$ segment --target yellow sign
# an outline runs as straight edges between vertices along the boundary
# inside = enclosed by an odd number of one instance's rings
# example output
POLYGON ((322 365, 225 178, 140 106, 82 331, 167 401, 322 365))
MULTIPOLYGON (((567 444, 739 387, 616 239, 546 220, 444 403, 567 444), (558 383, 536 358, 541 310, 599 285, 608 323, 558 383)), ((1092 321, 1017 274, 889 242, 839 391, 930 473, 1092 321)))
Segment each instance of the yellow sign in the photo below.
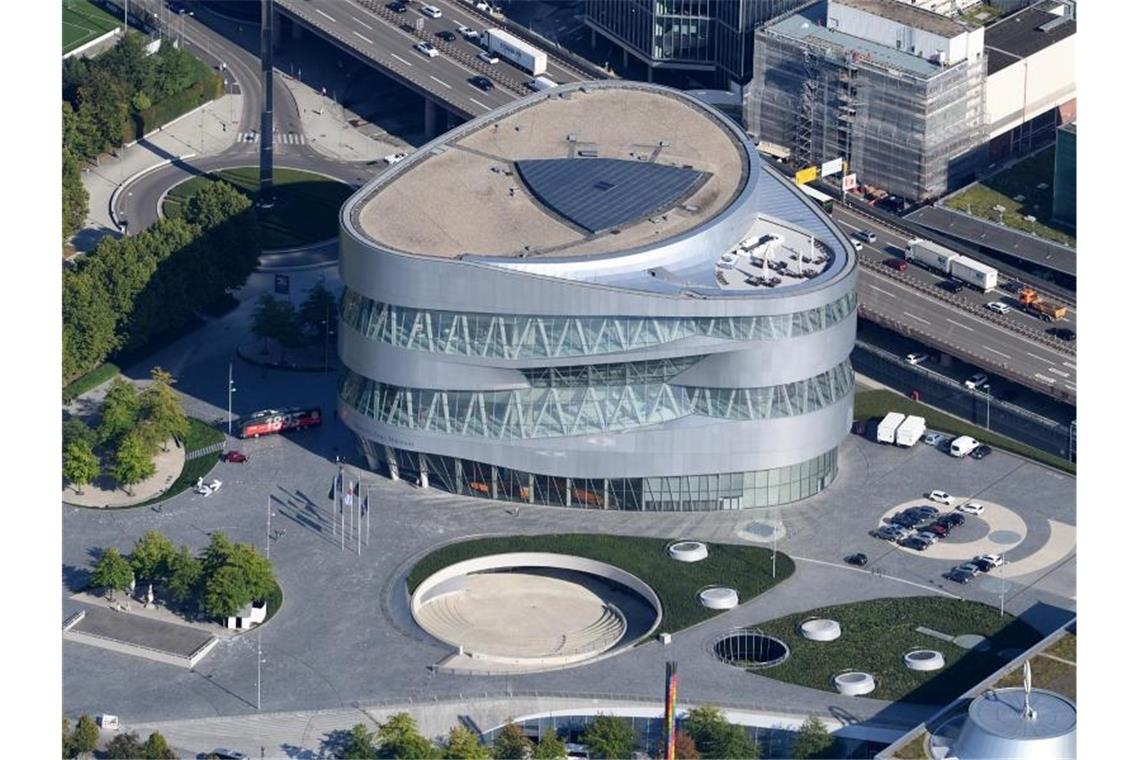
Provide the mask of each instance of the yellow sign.
POLYGON ((814 180, 818 177, 818 167, 812 166, 804 169, 800 170, 795 173, 795 181, 797 185, 805 184, 814 180))

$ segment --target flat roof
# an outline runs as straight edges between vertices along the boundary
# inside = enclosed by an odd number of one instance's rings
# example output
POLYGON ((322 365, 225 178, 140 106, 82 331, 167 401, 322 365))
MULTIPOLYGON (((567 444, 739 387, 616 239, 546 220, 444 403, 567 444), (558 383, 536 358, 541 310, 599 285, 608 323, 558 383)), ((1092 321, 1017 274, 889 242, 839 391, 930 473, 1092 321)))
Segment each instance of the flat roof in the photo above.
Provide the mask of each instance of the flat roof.
POLYGON ((713 114, 684 97, 666 91, 621 86, 561 88, 507 109, 499 118, 470 122, 405 160, 382 179, 366 188, 352 210, 357 230, 383 247, 407 253, 453 258, 468 254, 486 257, 579 256, 620 251, 669 240, 716 216, 736 198, 747 179, 745 145, 713 114), (574 213, 586 212, 590 219, 616 219, 619 225, 592 232, 560 211, 557 197, 522 181, 517 162, 550 159, 591 160, 595 158, 615 159, 699 173, 704 180, 648 199, 638 215, 617 217, 596 213, 608 202, 604 193, 579 199, 574 213))
POLYGON ((987 74, 992 74, 1040 51, 1076 33, 1076 20, 1071 18, 1066 19, 1049 11, 1060 4, 1049 0, 1045 0, 994 23, 985 29, 985 46, 989 55, 987 74))
POLYGON ((784 17, 763 28, 762 33, 773 33, 798 41, 830 49, 840 53, 855 52, 884 67, 901 70, 924 78, 933 76, 942 72, 943 68, 921 57, 832 29, 820 24, 820 20, 826 18, 826 3, 820 3, 784 17))
POLYGON ((1064 736, 1076 730, 1076 707, 1071 701, 1060 695, 1046 690, 1033 690, 1028 700, 1036 713, 1036 720, 1027 720, 1021 716, 1025 701, 1025 693, 1022 687, 1007 687, 986 692, 973 699, 968 710, 970 719, 991 734, 1010 740, 1031 740, 1064 736))
POLYGON ((836 4, 853 8, 911 27, 949 38, 965 33, 977 26, 958 21, 926 9, 906 4, 897 0, 827 0, 836 4))

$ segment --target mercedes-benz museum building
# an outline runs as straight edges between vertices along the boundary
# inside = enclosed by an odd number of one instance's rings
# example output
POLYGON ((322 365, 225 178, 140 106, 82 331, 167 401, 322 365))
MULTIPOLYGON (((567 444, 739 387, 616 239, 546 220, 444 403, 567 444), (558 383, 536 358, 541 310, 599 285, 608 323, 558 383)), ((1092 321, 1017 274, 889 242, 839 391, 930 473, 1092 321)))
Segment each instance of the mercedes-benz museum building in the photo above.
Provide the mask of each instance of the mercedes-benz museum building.
POLYGON ((340 270, 345 285, 338 345, 345 370, 339 389, 339 415, 356 435, 372 469, 456 493, 508 501, 575 507, 655 511, 736 509, 786 504, 818 493, 838 475, 838 449, 852 418, 853 373, 849 358, 856 330, 856 259, 848 239, 816 204, 761 160, 743 132, 717 111, 680 92, 659 86, 617 81, 566 85, 530 96, 474 119, 429 143, 361 188, 342 208, 340 270))

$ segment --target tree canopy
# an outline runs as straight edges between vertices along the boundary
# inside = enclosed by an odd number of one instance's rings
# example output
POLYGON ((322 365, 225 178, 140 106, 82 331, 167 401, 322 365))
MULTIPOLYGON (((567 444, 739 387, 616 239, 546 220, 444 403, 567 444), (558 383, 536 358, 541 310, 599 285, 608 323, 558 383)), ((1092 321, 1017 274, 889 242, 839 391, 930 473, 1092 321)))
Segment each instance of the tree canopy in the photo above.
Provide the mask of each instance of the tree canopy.
POLYGON ((567 757, 567 752, 565 744, 557 735, 553 729, 547 729, 542 735, 539 742, 533 751, 533 755, 534 760, 562 760, 567 757))
POLYGON ((68 443, 64 453, 62 475, 78 493, 82 493, 82 487, 97 478, 100 472, 100 461, 93 451, 91 444, 86 439, 76 438, 68 443))
POLYGON ((141 399, 137 388, 130 382, 118 375, 113 379, 104 399, 101 409, 101 419, 98 431, 100 441, 105 444, 113 444, 135 428, 141 409, 141 399))
POLYGON ((133 578, 132 570, 128 562, 115 547, 109 547, 103 551, 93 570, 91 578, 91 585, 117 591, 127 591, 133 578))
POLYGON ((722 758, 729 760, 747 760, 759 757, 759 749, 743 728, 728 722, 722 711, 713 705, 702 705, 690 711, 684 721, 684 729, 692 738, 697 750, 702 757, 722 758))
POLYGON ((129 556, 129 560, 136 577, 141 581, 154 583, 164 581, 170 574, 172 561, 176 553, 173 543, 164 535, 158 531, 151 529, 137 540, 133 549, 129 556))
POLYGON ((438 760, 442 754, 432 742, 420 734, 415 720, 406 711, 394 715, 379 728, 376 737, 378 748, 378 758, 414 758, 418 760, 438 760))
POLYGON ((171 375, 159 367, 154 367, 151 372, 152 382, 141 394, 142 417, 153 426, 154 436, 164 443, 171 438, 184 439, 189 430, 189 420, 173 387, 175 381, 171 375))
POLYGON ((799 727, 791 752, 791 757, 798 760, 803 759, 827 757, 831 756, 832 738, 826 727, 818 717, 812 715, 799 727))
POLYGON ((609 760, 631 758, 636 745, 636 735, 628 719, 612 715, 598 714, 583 734, 583 743, 589 748, 591 755, 609 760))
POLYGON ((150 442, 144 434, 137 430, 132 430, 124 436, 115 453, 115 460, 111 470, 112 476, 127 489, 128 493, 133 493, 132 487, 153 476, 156 471, 156 466, 152 460, 153 450, 150 442))
POLYGON ((519 724, 511 720, 499 731, 492 748, 493 756, 498 760, 524 760, 529 757, 532 750, 532 743, 525 735, 519 724))
POLYGON ((489 760, 492 756, 490 749, 479 742, 478 736, 464 726, 455 726, 449 732, 446 744, 443 749, 443 757, 449 760, 489 760))

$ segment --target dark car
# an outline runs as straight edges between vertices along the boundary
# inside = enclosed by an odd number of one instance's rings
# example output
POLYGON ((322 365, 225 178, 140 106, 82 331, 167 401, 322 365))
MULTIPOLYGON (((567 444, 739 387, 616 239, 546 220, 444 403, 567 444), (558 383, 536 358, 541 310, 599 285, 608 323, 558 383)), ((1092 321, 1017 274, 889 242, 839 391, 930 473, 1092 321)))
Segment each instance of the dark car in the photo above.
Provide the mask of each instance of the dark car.
POLYGON ((437 32, 435 36, 448 42, 452 42, 456 40, 456 35, 452 32, 448 30, 441 30, 443 31, 437 32))
POLYGON ((967 584, 975 577, 970 573, 959 569, 955 569, 943 575, 943 577, 951 581, 962 584, 967 584))
POLYGON ((391 11, 395 13, 406 13, 408 9, 406 3, 402 2, 392 2, 388 3, 386 7, 391 11))
POLYGON ((970 563, 978 568, 981 572, 986 573, 990 572, 996 565, 987 559, 977 558, 970 563))
POLYGON ((939 283, 939 287, 951 293, 957 293, 964 289, 964 285, 962 283, 955 280, 944 280, 939 283))
POLYGON ((929 545, 926 541, 913 536, 898 542, 898 545, 917 551, 925 551, 929 545))
POLYGON ((883 261, 884 265, 894 269, 900 272, 905 272, 908 267, 908 263, 905 259, 893 258, 888 258, 883 261))
POLYGON ((965 515, 955 512, 940 516, 936 521, 937 524, 941 524, 950 527, 956 527, 962 525, 966 520, 965 515))
POLYGON ((1076 332, 1068 328, 1051 328, 1046 332, 1061 340, 1068 342, 1074 341, 1076 338, 1076 332))
POLYGON ((856 435, 862 436, 866 435, 867 429, 867 424, 866 420, 855 420, 853 423, 851 432, 856 435))
POLYGON ((903 527, 912 528, 922 521, 924 518, 914 515, 910 515, 903 513, 897 513, 890 518, 889 522, 903 527))
POLYGON ((992 448, 987 445, 980 445, 969 454, 970 457, 976 460, 982 460, 992 452, 992 448))
POLYGON ((930 505, 921 505, 919 506, 911 507, 906 510, 906 513, 918 515, 922 516, 924 519, 937 515, 939 511, 937 508, 930 505))
POLYGON ((943 538, 950 530, 949 526, 936 522, 925 526, 922 530, 928 531, 943 538))
POLYGON ((868 559, 866 555, 862 553, 855 553, 844 558, 846 563, 862 567, 868 563, 868 559))
POLYGON ((492 81, 486 77, 482 76, 475 76, 468 80, 472 85, 484 91, 488 91, 493 89, 494 85, 492 81))
POLYGON ((249 459, 247 455, 235 450, 227 451, 221 456, 222 461, 229 463, 248 463, 249 459))

